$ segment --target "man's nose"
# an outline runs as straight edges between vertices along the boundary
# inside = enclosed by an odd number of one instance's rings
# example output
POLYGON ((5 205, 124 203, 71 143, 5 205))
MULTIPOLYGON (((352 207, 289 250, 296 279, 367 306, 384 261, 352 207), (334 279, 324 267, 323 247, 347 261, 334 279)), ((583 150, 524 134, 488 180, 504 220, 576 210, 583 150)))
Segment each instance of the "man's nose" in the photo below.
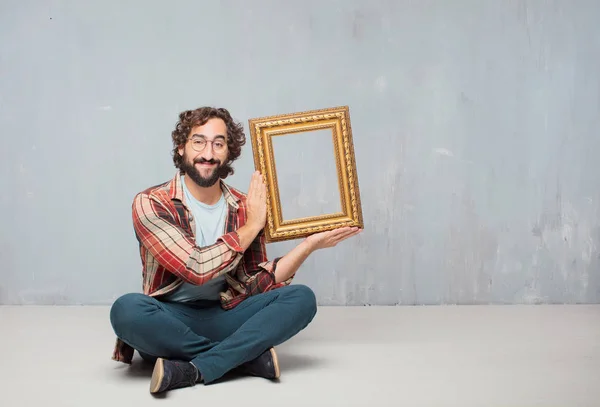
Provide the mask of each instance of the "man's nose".
POLYGON ((212 143, 207 143, 204 149, 201 154, 204 159, 209 160, 213 158, 214 154, 212 146, 212 143))

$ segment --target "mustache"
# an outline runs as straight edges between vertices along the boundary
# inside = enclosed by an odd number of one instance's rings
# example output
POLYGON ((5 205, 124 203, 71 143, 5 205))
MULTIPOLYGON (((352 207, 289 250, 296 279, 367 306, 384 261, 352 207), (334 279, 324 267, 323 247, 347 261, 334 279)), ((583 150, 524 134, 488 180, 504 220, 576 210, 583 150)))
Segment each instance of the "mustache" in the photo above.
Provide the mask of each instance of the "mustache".
POLYGON ((199 159, 194 160, 194 164, 198 164, 198 163, 202 164, 204 163, 211 164, 215 164, 219 165, 221 164, 220 160, 217 160, 213 159, 207 160, 203 158, 199 158, 199 159))

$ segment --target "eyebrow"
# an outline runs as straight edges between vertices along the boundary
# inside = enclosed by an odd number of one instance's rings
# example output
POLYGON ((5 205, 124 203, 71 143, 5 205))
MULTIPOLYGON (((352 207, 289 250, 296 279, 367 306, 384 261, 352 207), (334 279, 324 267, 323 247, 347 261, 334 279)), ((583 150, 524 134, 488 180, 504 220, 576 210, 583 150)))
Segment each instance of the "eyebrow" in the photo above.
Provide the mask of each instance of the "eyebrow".
MULTIPOLYGON (((194 134, 190 137, 193 138, 197 137, 196 138, 200 137, 201 138, 205 138, 206 140, 206 136, 202 134, 194 134)), ((224 135, 218 135, 214 137, 215 140, 220 138, 224 140, 226 139, 224 135)))

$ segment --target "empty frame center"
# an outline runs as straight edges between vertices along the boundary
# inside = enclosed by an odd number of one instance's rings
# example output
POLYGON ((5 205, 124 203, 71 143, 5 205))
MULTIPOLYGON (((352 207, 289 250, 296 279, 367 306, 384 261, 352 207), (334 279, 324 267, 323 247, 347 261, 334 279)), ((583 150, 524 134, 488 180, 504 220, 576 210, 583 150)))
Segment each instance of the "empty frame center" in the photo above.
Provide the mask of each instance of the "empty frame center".
POLYGON ((281 206, 281 215, 284 222, 307 217, 332 214, 342 212, 340 196, 340 192, 333 140, 333 133, 331 128, 303 131, 280 135, 272 136, 271 140, 278 182, 279 194, 281 206))

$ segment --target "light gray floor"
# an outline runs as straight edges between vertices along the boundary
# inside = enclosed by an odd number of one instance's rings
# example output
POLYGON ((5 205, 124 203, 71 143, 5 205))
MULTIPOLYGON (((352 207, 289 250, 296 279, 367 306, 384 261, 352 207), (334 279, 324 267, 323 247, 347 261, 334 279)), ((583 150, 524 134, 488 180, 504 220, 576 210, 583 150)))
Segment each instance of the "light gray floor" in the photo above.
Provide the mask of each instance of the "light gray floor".
POLYGON ((127 406, 148 405, 191 406, 456 406, 600 406, 600 306, 473 306, 451 307, 321 307, 314 322, 298 336, 278 348, 282 373, 280 383, 273 383, 261 378, 239 378, 208 386, 198 385, 192 388, 177 390, 160 399, 153 398, 148 391, 151 368, 136 360, 131 367, 110 360, 114 338, 108 320, 108 307, 5 307, 0 308, 2 362, 0 372, 0 405, 5 407, 34 406, 127 406))

